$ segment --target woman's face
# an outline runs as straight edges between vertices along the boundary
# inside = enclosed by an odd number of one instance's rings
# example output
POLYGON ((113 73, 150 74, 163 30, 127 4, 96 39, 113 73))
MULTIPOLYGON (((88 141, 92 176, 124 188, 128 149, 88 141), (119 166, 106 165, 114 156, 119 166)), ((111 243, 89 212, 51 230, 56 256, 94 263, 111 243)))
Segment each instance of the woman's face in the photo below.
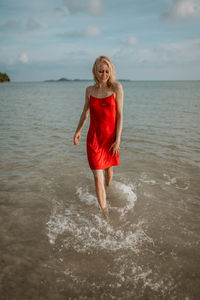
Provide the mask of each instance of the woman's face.
POLYGON ((96 75, 99 81, 99 82, 106 83, 108 80, 110 76, 110 71, 108 65, 105 63, 99 63, 97 66, 97 71, 96 75))

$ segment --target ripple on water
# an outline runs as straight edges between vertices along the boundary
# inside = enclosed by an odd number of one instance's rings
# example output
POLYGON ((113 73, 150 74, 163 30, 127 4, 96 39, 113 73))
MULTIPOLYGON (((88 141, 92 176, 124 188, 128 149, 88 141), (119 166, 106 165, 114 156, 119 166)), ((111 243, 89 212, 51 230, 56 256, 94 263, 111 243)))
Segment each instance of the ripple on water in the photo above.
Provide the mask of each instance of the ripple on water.
POLYGON ((120 208, 115 205, 119 202, 115 201, 114 206, 110 203, 109 210, 116 214, 119 218, 124 220, 117 228, 114 224, 108 223, 101 217, 103 216, 97 214, 97 206, 98 206, 96 197, 90 192, 88 187, 77 187, 76 192, 79 202, 83 203, 92 209, 88 210, 82 211, 81 210, 77 211, 74 206, 74 210, 65 209, 61 212, 58 212, 57 202, 55 202, 51 215, 47 223, 48 235, 50 243, 54 244, 59 235, 62 235, 64 239, 64 243, 66 248, 70 247, 71 248, 78 252, 86 252, 89 250, 101 249, 114 251, 122 249, 128 249, 137 253, 139 250, 138 245, 147 240, 151 243, 151 240, 145 233, 142 227, 143 222, 141 221, 135 224, 127 222, 126 217, 127 213, 133 209, 136 201, 137 201, 137 195, 133 190, 133 186, 114 181, 113 183, 113 187, 120 203, 120 198, 124 199, 123 204, 120 208))
MULTIPOLYGON (((108 198, 109 210, 111 216, 109 224, 104 220, 97 201, 94 190, 88 184, 76 186, 75 193, 75 199, 67 208, 54 199, 51 214, 47 223, 47 235, 51 244, 60 257, 59 259, 63 262, 63 274, 70 283, 73 289, 76 287, 78 292, 82 295, 84 290, 90 291, 95 295, 100 295, 103 288, 105 299, 128 299, 135 295, 140 295, 142 300, 148 293, 149 298, 177 299, 177 292, 179 289, 174 273, 168 269, 168 272, 163 272, 163 268, 168 266, 163 256, 159 252, 157 242, 149 234, 149 226, 151 226, 143 214, 139 219, 135 217, 134 212, 138 205, 136 205, 140 199, 139 190, 141 186, 150 188, 151 193, 160 186, 170 186, 176 189, 180 182, 175 176, 171 176, 165 173, 155 180, 145 173, 142 173, 137 184, 133 183, 127 183, 126 180, 117 181, 113 181, 110 187, 107 191, 108 198), (73 252, 72 262, 68 263, 68 255, 72 255, 73 252)), ((169 257, 169 264, 176 264, 176 274, 182 274, 181 269, 177 269, 178 266, 177 255, 175 252, 174 255, 169 257)), ((145 201, 149 201, 153 196, 145 192, 145 201)))

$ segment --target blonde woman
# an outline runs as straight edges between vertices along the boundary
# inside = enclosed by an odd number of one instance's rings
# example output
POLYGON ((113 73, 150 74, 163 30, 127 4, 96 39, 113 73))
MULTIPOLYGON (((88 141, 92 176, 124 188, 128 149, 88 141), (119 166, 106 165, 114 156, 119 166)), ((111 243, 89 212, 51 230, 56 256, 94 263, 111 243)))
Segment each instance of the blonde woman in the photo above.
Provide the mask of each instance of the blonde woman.
POLYGON ((109 58, 105 56, 100 56, 95 60, 92 71, 93 73, 95 84, 86 88, 85 99, 85 103, 74 137, 74 145, 78 145, 81 137, 81 131, 85 124, 90 111, 90 125, 87 136, 87 154, 89 165, 93 173, 97 198, 104 215, 104 217, 108 222, 108 215, 105 189, 104 182, 104 169, 105 171, 105 182, 107 186, 109 186, 113 176, 113 166, 119 165, 119 153, 122 128, 123 114, 123 89, 121 84, 115 80, 115 69, 113 64, 109 58))

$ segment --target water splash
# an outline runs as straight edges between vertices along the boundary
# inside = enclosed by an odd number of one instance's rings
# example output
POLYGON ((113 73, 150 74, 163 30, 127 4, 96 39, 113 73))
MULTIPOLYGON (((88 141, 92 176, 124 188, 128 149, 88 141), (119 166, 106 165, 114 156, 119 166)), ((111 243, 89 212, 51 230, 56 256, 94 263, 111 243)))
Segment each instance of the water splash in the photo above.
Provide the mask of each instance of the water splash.
MULTIPOLYGON (((51 244, 55 244, 58 237, 62 235, 63 244, 65 245, 65 248, 72 248, 78 252, 83 252, 99 250, 107 250, 116 251, 121 249, 125 250, 128 249, 133 252, 138 253, 140 245, 145 241, 152 242, 151 238, 148 237, 143 229, 143 225, 144 221, 140 221, 135 224, 126 218, 128 212, 132 212, 137 198, 137 194, 133 191, 134 187, 133 185, 114 181, 112 185, 111 195, 113 191, 118 197, 118 203, 122 206, 120 207, 112 206, 111 202, 109 209, 117 213, 116 217, 120 219, 125 219, 126 222, 118 223, 118 227, 112 224, 108 224, 96 210, 97 200, 95 196, 89 192, 89 187, 76 187, 76 194, 79 200, 79 204, 85 204, 94 208, 93 210, 89 210, 85 209, 77 211, 77 207, 73 206, 71 210, 67 209, 61 211, 57 202, 53 203, 52 213, 47 224, 47 234, 51 244)), ((116 201, 114 203, 116 206, 116 201)))
POLYGON ((120 219, 124 219, 127 213, 133 210, 134 207, 137 200, 137 195, 135 191, 135 186, 132 184, 127 184, 116 181, 113 181, 112 188, 112 193, 114 194, 118 201, 117 202, 123 207, 116 207, 114 206, 110 208, 117 211, 118 211, 120 219))

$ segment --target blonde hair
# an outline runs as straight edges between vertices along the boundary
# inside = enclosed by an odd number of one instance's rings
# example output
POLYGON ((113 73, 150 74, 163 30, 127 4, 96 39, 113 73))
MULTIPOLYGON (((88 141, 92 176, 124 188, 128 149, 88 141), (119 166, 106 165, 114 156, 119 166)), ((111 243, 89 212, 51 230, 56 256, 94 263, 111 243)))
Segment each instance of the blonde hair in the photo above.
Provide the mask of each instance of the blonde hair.
POLYGON ((98 87, 99 85, 99 81, 97 77, 97 68, 100 63, 104 63, 107 64, 108 67, 110 72, 110 76, 107 82, 107 84, 109 87, 113 85, 116 80, 115 73, 115 68, 111 60, 106 56, 99 56, 95 61, 92 70, 93 75, 94 79, 95 82, 98 87))

